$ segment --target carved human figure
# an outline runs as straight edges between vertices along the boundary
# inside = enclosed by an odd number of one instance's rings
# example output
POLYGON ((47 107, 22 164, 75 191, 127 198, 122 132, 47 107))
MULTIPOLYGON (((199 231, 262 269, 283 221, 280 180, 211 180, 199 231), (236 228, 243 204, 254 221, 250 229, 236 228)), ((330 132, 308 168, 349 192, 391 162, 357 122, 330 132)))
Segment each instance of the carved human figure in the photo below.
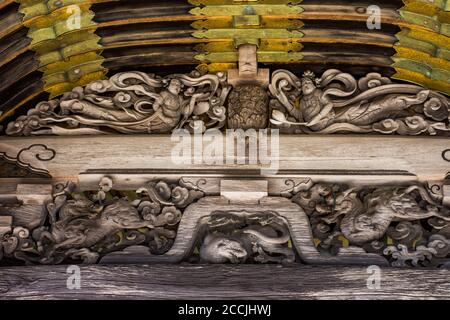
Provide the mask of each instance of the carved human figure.
POLYGON ((192 113, 193 105, 191 109, 187 104, 190 101, 184 101, 180 94, 182 85, 181 81, 177 79, 171 79, 168 88, 160 93, 160 96, 153 105, 155 112, 161 111, 159 117, 154 120, 150 125, 149 131, 157 131, 166 130, 166 128, 170 126, 170 130, 176 127, 179 124, 182 114, 185 119, 192 113))
POLYGON ((171 75, 163 78, 137 71, 114 74, 110 79, 94 81, 83 87, 78 87, 67 93, 60 99, 40 103, 34 108, 29 110, 27 114, 19 117, 8 125, 5 132, 9 135, 34 135, 49 134, 66 135, 89 134, 104 134, 116 132, 127 133, 167 133, 178 127, 191 126, 195 117, 202 116, 201 120, 208 123, 208 127, 223 126, 225 121, 225 109, 223 105, 229 91, 223 73, 202 75, 196 72, 191 76, 180 74, 171 75))
POLYGON ((291 109, 291 115, 295 117, 300 122, 299 125, 304 125, 315 131, 321 130, 334 123, 348 123, 354 125, 364 126, 381 120, 387 116, 400 112, 412 105, 423 103, 428 98, 429 90, 423 90, 414 96, 398 95, 389 95, 378 98, 370 102, 361 101, 358 103, 348 105, 340 110, 335 110, 335 105, 324 91, 316 86, 315 81, 315 75, 311 72, 306 72, 301 80, 301 86, 302 96, 300 100, 300 109, 291 109))
MULTIPOLYGON (((87 116, 91 119, 114 121, 134 121, 142 119, 149 115, 139 113, 135 110, 131 109, 125 111, 123 108, 118 108, 114 105, 110 105, 103 103, 97 105, 89 101, 77 99, 61 100, 61 108, 64 114, 68 114, 72 113, 77 114, 81 114, 87 116)), ((167 88, 162 90, 159 94, 153 94, 152 96, 155 100, 153 104, 153 109, 156 113, 159 109, 166 123, 179 122, 183 100, 180 94, 182 85, 180 80, 176 79, 171 79, 167 88)), ((130 96, 120 93, 113 98, 118 102, 122 102, 121 99, 130 99, 130 96)))
POLYGON ((300 109, 296 116, 297 119, 313 130, 320 130, 324 128, 332 121, 334 116, 333 103, 326 97, 321 89, 317 88, 314 82, 314 74, 306 72, 301 81, 302 96, 300 102, 300 109))
POLYGON ((300 80, 289 71, 281 70, 274 72, 269 88, 273 96, 277 99, 270 102, 274 109, 271 122, 276 125, 299 126, 302 132, 332 133, 337 132, 357 132, 362 133, 375 131, 388 134, 396 132, 409 135, 420 134, 427 131, 431 134, 441 131, 448 132, 450 129, 446 123, 450 111, 448 99, 437 93, 414 85, 392 84, 388 78, 384 78, 380 74, 372 73, 357 81, 349 74, 332 69, 325 72, 320 79, 316 79, 312 72, 307 71, 300 80), (294 120, 288 120, 283 112, 283 108, 294 120))

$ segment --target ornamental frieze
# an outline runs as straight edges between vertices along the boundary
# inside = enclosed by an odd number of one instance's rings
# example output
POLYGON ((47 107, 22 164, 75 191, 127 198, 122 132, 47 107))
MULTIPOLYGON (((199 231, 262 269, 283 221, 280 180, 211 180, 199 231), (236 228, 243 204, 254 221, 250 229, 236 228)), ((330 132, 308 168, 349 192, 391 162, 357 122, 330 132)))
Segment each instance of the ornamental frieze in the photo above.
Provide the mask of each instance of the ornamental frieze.
POLYGON ((119 73, 106 80, 97 80, 83 87, 77 87, 60 98, 43 102, 8 124, 5 131, 7 135, 23 136, 38 135, 89 135, 119 133, 128 134, 169 133, 176 129, 200 130, 230 128, 278 128, 282 132, 298 134, 365 133, 407 135, 427 135, 448 136, 450 131, 450 100, 444 95, 417 85, 397 83, 377 73, 370 73, 360 79, 336 69, 330 69, 317 78, 312 72, 307 71, 300 77, 287 70, 274 70, 269 86, 245 83, 245 76, 240 76, 240 82, 230 85, 227 73, 205 74, 195 70, 190 75, 175 74, 164 77, 140 72, 129 72, 119 73))
POLYGON ((450 208, 441 187, 419 184, 350 185, 341 183, 316 182, 306 177, 286 192, 289 181, 271 182, 272 190, 267 190, 267 182, 260 180, 235 181, 224 179, 207 182, 208 178, 150 181, 135 190, 116 190, 112 179, 104 175, 98 183, 98 190, 82 190, 72 182, 57 184, 52 187, 35 185, 34 189, 48 190, 32 202, 23 199, 15 202, 2 202, 0 256, 0 265, 83 263, 130 263, 129 252, 138 249, 138 257, 147 263, 243 263, 372 264, 408 267, 448 267, 450 262, 450 208), (221 191, 201 191, 206 184, 209 190, 221 191))

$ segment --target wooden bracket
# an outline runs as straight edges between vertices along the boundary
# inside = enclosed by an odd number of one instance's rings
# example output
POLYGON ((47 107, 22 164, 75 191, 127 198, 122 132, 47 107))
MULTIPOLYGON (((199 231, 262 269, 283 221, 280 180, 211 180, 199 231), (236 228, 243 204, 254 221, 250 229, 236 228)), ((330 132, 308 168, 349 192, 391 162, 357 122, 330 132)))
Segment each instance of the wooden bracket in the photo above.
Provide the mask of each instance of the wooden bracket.
POLYGON ((220 180, 220 195, 226 198, 232 203, 250 203, 257 204, 261 198, 268 196, 268 180, 220 180))
POLYGON ((233 86, 245 84, 257 84, 264 87, 268 87, 270 80, 270 73, 269 69, 258 69, 257 46, 253 44, 243 44, 239 46, 239 69, 232 69, 228 71, 228 83, 233 86))

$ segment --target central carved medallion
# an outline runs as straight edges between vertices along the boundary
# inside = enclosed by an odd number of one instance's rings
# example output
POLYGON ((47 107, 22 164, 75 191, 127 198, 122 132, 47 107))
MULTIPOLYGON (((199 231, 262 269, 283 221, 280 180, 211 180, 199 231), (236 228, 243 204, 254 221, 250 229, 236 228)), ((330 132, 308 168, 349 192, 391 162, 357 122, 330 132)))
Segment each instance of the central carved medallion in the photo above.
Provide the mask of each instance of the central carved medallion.
POLYGON ((269 97, 267 91, 260 86, 248 84, 246 85, 240 85, 234 88, 230 94, 228 100, 228 128, 233 129, 263 129, 267 127, 268 121, 268 113, 269 97))

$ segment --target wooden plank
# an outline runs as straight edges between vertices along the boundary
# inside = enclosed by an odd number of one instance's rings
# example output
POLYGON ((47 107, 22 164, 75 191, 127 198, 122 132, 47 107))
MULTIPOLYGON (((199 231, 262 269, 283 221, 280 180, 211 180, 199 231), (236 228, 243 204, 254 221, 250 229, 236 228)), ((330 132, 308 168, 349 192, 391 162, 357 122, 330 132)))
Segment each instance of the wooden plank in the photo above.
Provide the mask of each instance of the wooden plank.
MULTIPOLYGON (((396 172, 406 172, 423 181, 442 180, 449 171, 449 164, 443 157, 443 151, 449 148, 449 139, 445 137, 426 137, 343 135, 326 136, 322 135, 293 136, 281 135, 279 141, 279 156, 272 159, 278 161, 279 170, 294 170, 308 176, 314 174, 333 171, 329 174, 339 174, 345 171, 352 177, 362 174, 376 176, 391 175, 396 172)), ((79 174, 91 170, 108 169, 109 172, 116 171, 141 173, 183 170, 226 170, 231 174, 233 168, 236 171, 255 170, 259 171, 260 165, 248 164, 244 165, 232 164, 226 165, 188 164, 174 163, 171 153, 177 142, 171 140, 171 135, 110 135, 106 136, 54 137, 40 136, 38 142, 55 151, 55 157, 48 161, 43 161, 38 164, 47 169, 54 179, 62 180, 77 179, 79 174)), ((36 137, 2 137, 0 139, 0 151, 8 150, 9 157, 16 157, 15 153, 36 143, 36 137)))
MULTIPOLYGON (((173 50, 161 50, 161 47, 137 47, 127 48, 118 52, 114 50, 110 51, 105 51, 103 55, 106 59, 102 65, 108 69, 120 68, 125 66, 139 68, 137 67, 183 64, 190 64, 194 65, 200 62, 194 58, 196 54, 194 50, 188 46, 184 48, 177 46, 178 47, 168 48, 173 50)), ((391 58, 385 55, 369 53, 337 52, 327 52, 325 47, 322 51, 302 51, 303 59, 291 61, 291 63, 311 64, 323 64, 324 62, 340 64, 372 66, 389 67, 392 63, 391 58)), ((33 52, 28 51, 3 66, 4 70, 0 77, 1 82, 0 91, 3 91, 10 87, 19 80, 26 77, 34 71, 39 70, 39 63, 33 52)))
MULTIPOLYGON (((187 183, 191 183, 195 185, 200 178, 204 182, 201 187, 201 191, 208 195, 220 195, 220 182, 224 176, 234 180, 238 179, 243 180, 250 178, 258 178, 260 170, 240 170, 236 171, 226 170, 159 170, 157 169, 152 172, 144 172, 140 170, 123 170, 123 172, 112 170, 90 170, 78 176, 78 183, 80 190, 96 190, 98 187, 98 182, 107 174, 114 183, 115 189, 133 191, 145 185, 148 181, 152 181, 164 179, 175 181, 182 179, 187 183)), ((404 172, 391 172, 383 171, 378 173, 373 171, 365 172, 341 172, 330 170, 326 170, 318 172, 310 172, 298 170, 280 170, 276 176, 264 178, 268 183, 268 193, 273 196, 279 196, 289 191, 289 183, 298 183, 310 179, 314 181, 320 181, 332 183, 338 181, 344 184, 349 184, 363 186, 368 184, 375 185, 383 185, 389 182, 395 181, 398 185, 405 185, 417 182, 417 176, 404 172), (291 181, 286 184, 287 180, 291 181)), ((11 179, 0 178, 0 183, 21 183, 23 182, 11 179)))
POLYGON ((15 2, 15 0, 1 0, 0 3, 0 10, 6 7, 15 2))
POLYGON ((42 75, 34 73, 36 74, 30 76, 25 79, 27 84, 24 88, 23 81, 21 84, 20 82, 15 84, 13 95, 8 97, 1 102, 3 102, 0 106, 0 121, 2 121, 10 116, 12 116, 15 110, 16 110, 25 104, 31 101, 41 95, 41 99, 37 100, 47 100, 48 98, 47 94, 43 92, 44 84, 40 79, 42 75))
MULTIPOLYGON (((220 39, 208 40, 192 38, 190 35, 193 31, 189 29, 160 29, 157 31, 150 31, 147 26, 146 30, 136 29, 116 30, 104 29, 100 29, 96 32, 102 37, 101 44, 107 49, 122 47, 135 46, 168 44, 189 43, 220 42, 220 39)), ((370 45, 384 47, 392 47, 398 41, 394 36, 388 33, 360 31, 354 30, 345 30, 333 31, 332 35, 329 29, 315 29, 301 30, 305 34, 303 38, 296 39, 296 42, 317 43, 336 43, 349 44, 370 45)))
POLYGON ((375 300, 390 299, 402 300, 421 299, 450 299, 450 285, 448 281, 450 270, 410 270, 386 268, 381 269, 380 289, 368 289, 367 282, 371 274, 366 267, 332 267, 318 266, 312 267, 300 265, 290 266, 268 265, 200 265, 180 264, 182 265, 81 266, 81 289, 68 290, 66 283, 70 275, 66 271, 67 266, 44 266, 0 268, 0 299, 150 299, 371 299, 375 300))
POLYGON ((0 39, 9 34, 19 29, 22 25, 22 19, 23 15, 16 11, 18 9, 14 6, 10 6, 6 7, 0 11, 0 39))
MULTIPOLYGON (((148 23, 174 22, 185 21, 193 21, 204 19, 204 17, 191 15, 188 11, 194 7, 186 3, 155 4, 154 2, 135 4, 131 4, 124 2, 119 2, 116 4, 112 2, 102 5, 98 5, 94 8, 95 14, 95 20, 99 27, 115 26, 148 23)), ((302 5, 304 12, 300 14, 290 15, 286 15, 286 19, 299 19, 307 21, 311 23, 315 21, 351 21, 363 23, 367 21, 368 15, 364 9, 371 4, 357 6, 349 4, 344 4, 334 5, 326 4, 324 5, 302 5)), ((396 6, 386 6, 386 3, 381 10, 383 24, 388 25, 396 25, 407 28, 432 31, 432 29, 427 27, 414 24, 403 20, 398 13, 396 6)), ((21 14, 17 12, 13 7, 10 11, 6 12, 4 20, 8 20, 7 28, 0 29, 0 38, 16 30, 24 25, 21 14)), ((227 16, 219 16, 213 18, 227 18, 227 16)), ((28 25, 33 19, 24 22, 28 25)))
POLYGON ((228 180, 220 180, 220 194, 226 198, 234 203, 244 202, 251 203, 257 203, 262 198, 268 196, 268 181, 262 180, 228 180))

